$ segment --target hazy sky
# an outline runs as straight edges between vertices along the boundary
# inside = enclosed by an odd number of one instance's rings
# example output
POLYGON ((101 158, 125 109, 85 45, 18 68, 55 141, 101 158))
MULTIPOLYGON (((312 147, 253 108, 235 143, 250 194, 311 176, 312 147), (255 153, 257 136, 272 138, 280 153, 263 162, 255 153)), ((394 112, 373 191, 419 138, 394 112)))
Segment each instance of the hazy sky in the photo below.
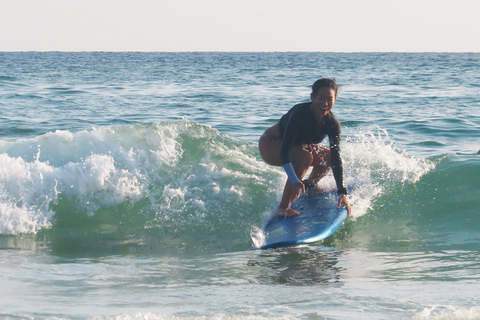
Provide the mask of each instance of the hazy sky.
POLYGON ((370 51, 417 51, 480 52, 480 0, 0 0, 0 51, 219 51, 336 51, 347 52, 370 51))

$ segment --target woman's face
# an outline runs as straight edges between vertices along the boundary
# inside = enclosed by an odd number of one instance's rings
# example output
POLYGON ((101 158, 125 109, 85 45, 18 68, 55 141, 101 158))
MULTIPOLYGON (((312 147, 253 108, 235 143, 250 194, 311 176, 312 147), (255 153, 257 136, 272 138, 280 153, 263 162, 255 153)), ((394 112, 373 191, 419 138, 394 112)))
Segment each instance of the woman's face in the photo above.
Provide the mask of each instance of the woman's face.
POLYGON ((313 92, 311 95, 312 102, 311 107, 312 111, 316 120, 319 121, 330 112, 333 108, 335 103, 336 97, 334 89, 326 87, 321 87, 314 96, 313 92))

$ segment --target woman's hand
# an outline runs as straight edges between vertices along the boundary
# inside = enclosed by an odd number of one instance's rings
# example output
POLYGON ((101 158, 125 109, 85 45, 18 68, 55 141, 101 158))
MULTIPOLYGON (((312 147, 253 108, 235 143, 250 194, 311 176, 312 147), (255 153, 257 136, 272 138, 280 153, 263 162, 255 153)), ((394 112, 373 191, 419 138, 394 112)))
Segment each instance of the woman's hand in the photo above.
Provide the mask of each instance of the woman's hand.
POLYGON ((342 204, 344 205, 347 210, 348 215, 352 214, 351 213, 351 207, 349 203, 348 199, 346 195, 340 195, 338 199, 338 203, 337 208, 341 208, 342 204))
POLYGON ((294 202, 295 200, 299 198, 299 196, 303 193, 305 193, 305 188, 304 184, 300 181, 296 183, 291 185, 292 191, 292 195, 290 201, 290 203, 294 202))

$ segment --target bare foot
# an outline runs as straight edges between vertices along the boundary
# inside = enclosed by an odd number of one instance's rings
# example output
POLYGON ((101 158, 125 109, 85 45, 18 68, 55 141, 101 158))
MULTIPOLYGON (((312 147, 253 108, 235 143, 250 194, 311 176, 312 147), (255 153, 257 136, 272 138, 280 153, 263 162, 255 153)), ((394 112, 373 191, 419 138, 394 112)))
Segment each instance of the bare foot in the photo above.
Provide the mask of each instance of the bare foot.
POLYGON ((279 208, 276 215, 280 217, 291 217, 299 214, 299 212, 295 210, 291 209, 293 208, 287 207, 289 208, 279 208))

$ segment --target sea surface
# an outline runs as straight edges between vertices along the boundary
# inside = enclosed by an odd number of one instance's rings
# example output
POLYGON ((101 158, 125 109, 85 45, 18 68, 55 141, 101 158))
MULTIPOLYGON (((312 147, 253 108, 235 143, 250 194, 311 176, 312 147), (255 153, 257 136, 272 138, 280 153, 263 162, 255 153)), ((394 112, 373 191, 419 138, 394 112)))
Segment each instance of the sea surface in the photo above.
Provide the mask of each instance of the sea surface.
MULTIPOLYGON (((0 52, 0 319, 93 319, 98 320, 217 319, 480 319, 480 153, 480 53, 136 53, 0 52), (353 213, 334 235, 316 245, 261 251, 262 229, 277 207, 286 173, 261 161, 257 146, 258 137, 295 104, 309 101, 311 83, 322 77, 333 77, 342 86, 334 110, 343 128, 342 153, 353 213)), ((331 174, 321 182, 326 188, 335 185, 331 174)))

